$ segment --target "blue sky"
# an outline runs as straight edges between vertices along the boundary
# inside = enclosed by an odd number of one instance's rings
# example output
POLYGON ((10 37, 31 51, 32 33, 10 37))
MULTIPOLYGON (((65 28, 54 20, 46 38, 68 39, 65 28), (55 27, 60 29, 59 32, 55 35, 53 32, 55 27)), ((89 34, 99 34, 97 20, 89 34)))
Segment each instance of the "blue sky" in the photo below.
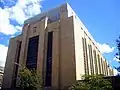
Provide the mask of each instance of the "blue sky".
MULTIPOLYGON (((117 59, 114 58, 114 55, 116 50, 115 45, 116 47, 116 43, 115 41, 120 33, 120 0, 66 0, 71 6, 76 13, 88 29, 88 30, 94 38, 96 41, 101 51, 108 61, 112 67, 114 66, 118 66, 119 64, 118 65, 117 59)), ((0 65, 4 66, 6 55, 7 49, 9 42, 10 37, 13 37, 21 33, 21 29, 24 21, 25 20, 30 17, 34 16, 39 13, 48 10, 57 6, 65 2, 65 0, 0 0, 0 65)))

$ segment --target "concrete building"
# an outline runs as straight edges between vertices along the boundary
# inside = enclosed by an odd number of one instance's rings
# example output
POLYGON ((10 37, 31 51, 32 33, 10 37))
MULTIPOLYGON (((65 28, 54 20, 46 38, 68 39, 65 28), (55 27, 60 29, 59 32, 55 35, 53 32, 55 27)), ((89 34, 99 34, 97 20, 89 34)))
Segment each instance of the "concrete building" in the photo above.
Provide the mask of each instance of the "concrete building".
POLYGON ((17 86, 18 83, 17 78, 20 67, 14 63, 19 63, 19 65, 24 65, 29 69, 36 69, 41 75, 43 79, 44 86, 47 87, 52 87, 58 89, 62 89, 72 84, 77 80, 81 80, 81 76, 87 74, 91 75, 92 74, 103 74, 107 76, 113 75, 113 71, 108 64, 105 58, 103 57, 98 48, 95 41, 88 31, 87 29, 72 9, 66 2, 65 4, 61 5, 58 7, 42 13, 25 21, 23 27, 22 34, 16 37, 10 39, 7 57, 5 69, 4 73, 3 88, 8 88, 12 87, 17 86))
POLYGON ((3 77, 4 71, 4 67, 0 66, 0 90, 2 86, 3 77))

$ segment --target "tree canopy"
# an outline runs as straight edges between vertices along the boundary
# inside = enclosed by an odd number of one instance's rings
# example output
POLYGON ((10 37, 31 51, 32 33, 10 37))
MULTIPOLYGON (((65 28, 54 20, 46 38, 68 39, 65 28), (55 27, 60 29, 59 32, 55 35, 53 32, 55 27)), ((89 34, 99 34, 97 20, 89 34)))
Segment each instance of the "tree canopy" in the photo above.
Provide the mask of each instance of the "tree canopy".
MULTIPOLYGON (((119 37, 116 41, 117 45, 117 51, 115 55, 115 57, 118 61, 120 64, 120 35, 119 37)), ((115 67, 119 73, 120 71, 120 66, 116 67, 115 67)))
POLYGON ((83 80, 82 81, 78 81, 69 88, 69 90, 112 90, 112 84, 110 80, 106 79, 104 79, 103 75, 85 75, 84 77, 83 75, 83 80))
POLYGON ((36 89, 41 90, 42 90, 42 82, 41 77, 38 73, 37 74, 35 70, 30 70, 26 68, 22 68, 20 71, 19 76, 20 74, 20 87, 26 90, 38 90, 36 89))

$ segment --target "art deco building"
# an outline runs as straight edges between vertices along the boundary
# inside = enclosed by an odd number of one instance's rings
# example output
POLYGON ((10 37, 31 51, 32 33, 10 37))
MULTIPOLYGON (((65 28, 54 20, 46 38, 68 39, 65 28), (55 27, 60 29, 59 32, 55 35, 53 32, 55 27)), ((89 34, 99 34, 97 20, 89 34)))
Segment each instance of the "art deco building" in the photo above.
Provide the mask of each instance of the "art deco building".
POLYGON ((105 58, 103 57, 98 48, 95 41, 88 31, 87 29, 72 9, 66 2, 65 4, 61 5, 58 7, 42 13, 25 21, 23 27, 22 34, 10 39, 5 69, 4 73, 3 88, 7 88, 17 86, 18 82, 17 78, 20 67, 20 65, 24 65, 29 69, 36 69, 41 75, 43 79, 44 86, 47 87, 53 87, 57 89, 61 89, 68 86, 72 84, 77 80, 81 80, 81 76, 87 74, 91 75, 92 74, 103 74, 107 76, 113 75, 113 71, 108 64, 105 58), (19 63, 17 64, 14 63, 19 63))
POLYGON ((3 82, 2 78, 3 80, 4 68, 5 67, 0 66, 0 90, 2 86, 2 80, 3 82))

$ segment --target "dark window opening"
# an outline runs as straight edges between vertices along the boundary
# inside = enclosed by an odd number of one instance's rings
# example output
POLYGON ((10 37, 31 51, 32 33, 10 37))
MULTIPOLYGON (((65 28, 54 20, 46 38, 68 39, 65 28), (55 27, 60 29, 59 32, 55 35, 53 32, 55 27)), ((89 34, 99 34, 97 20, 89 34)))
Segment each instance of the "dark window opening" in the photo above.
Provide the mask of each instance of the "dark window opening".
POLYGON ((34 69, 36 70, 37 68, 37 58, 38 50, 38 46, 39 42, 38 44, 39 40, 39 36, 34 36, 36 37, 29 38, 28 48, 27 55, 26 67, 31 70, 34 69))
POLYGON ((87 73, 86 60, 85 49, 84 38, 82 38, 83 50, 84 63, 85 74, 87 74, 87 73))
POLYGON ((53 32, 48 32, 48 36, 47 47, 47 54, 46 67, 46 75, 45 82, 45 86, 51 86, 52 74, 52 48, 53 36, 53 32))
POLYGON ((98 73, 97 62, 97 60, 96 51, 94 49, 93 54, 94 52, 94 57, 95 67, 95 71, 97 75, 98 73))
POLYGON ((102 60, 103 61, 101 57, 101 64, 102 74, 104 74, 103 64, 102 60))
POLYGON ((99 72, 101 75, 101 69, 100 58, 99 53, 98 56, 98 62, 99 72))
MULTIPOLYGON (((12 83, 12 87, 16 87, 16 83, 18 72, 18 70, 19 66, 15 64, 14 67, 13 79, 12 83)), ((20 53, 21 47, 22 42, 20 41, 17 42, 16 57, 15 62, 15 63, 19 64, 20 53)))
POLYGON ((89 50, 89 54, 90 64, 91 74, 94 74, 94 68, 93 61, 92 50, 92 46, 90 45, 88 45, 89 50))
POLYGON ((82 26, 81 29, 82 30, 83 30, 82 26))
POLYGON ((83 48, 84 61, 85 73, 87 75, 89 75, 89 69, 88 62, 88 58, 87 45, 86 38, 82 38, 83 48))
POLYGON ((88 57, 87 46, 87 42, 85 37, 84 39, 85 49, 86 61, 87 71, 87 75, 89 75, 89 70, 88 57))

